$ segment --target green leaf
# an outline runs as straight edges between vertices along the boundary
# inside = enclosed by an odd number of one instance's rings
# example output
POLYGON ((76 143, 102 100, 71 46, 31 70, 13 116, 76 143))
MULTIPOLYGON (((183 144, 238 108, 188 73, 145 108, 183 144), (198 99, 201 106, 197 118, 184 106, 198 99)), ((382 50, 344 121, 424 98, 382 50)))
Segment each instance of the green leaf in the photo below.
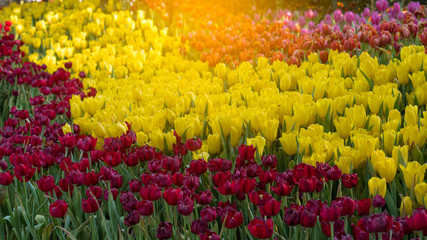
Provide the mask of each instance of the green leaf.
POLYGON ((45 227, 42 233, 42 240, 49 240, 49 238, 51 234, 53 226, 53 223, 50 223, 49 225, 45 227))
POLYGON ((370 89, 370 91, 373 91, 374 84, 373 80, 366 75, 360 68, 359 70, 365 78, 369 85, 370 89))

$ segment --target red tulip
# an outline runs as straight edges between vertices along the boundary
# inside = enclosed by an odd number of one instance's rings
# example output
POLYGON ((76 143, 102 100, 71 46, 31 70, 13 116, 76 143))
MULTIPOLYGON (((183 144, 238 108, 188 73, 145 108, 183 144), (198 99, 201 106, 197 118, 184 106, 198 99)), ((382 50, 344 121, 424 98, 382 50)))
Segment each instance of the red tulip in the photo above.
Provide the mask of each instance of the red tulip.
POLYGON ((349 197, 342 197, 338 198, 335 198, 336 202, 341 209, 341 216, 349 216, 353 215, 356 209, 357 205, 356 201, 352 199, 349 197))
POLYGON ((264 216, 271 217, 276 215, 280 212, 281 206, 281 201, 278 201, 273 198, 269 199, 269 201, 268 199, 264 205, 259 207, 259 209, 262 215, 264 216))
POLYGON ((206 232, 207 228, 208 227, 206 222, 201 219, 196 219, 198 220, 193 220, 191 224, 191 228, 190 229, 192 233, 198 235, 203 233, 206 232))
POLYGON ((49 212, 52 217, 57 218, 62 218, 66 213, 68 209, 68 204, 64 201, 66 200, 58 200, 53 203, 49 205, 49 212))
POLYGON ((87 199, 82 199, 82 208, 84 212, 88 213, 92 213, 96 212, 99 208, 99 204, 98 204, 97 200, 91 197, 87 199))
POLYGON ((272 169, 276 168, 277 164, 277 157, 275 155, 269 154, 270 155, 263 156, 262 159, 262 165, 266 168, 272 168, 272 169))
POLYGON ((13 181, 13 175, 8 172, 1 172, 0 175, 0 185, 6 186, 10 185, 13 181))
POLYGON ((214 221, 217 217, 217 213, 215 208, 211 207, 205 207, 207 208, 203 208, 200 213, 201 219, 206 222, 210 222, 214 221))
POLYGON ((161 188, 155 185, 151 185, 147 186, 141 187, 140 192, 142 199, 151 201, 155 201, 161 198, 161 188))
POLYGON ((203 159, 197 159, 199 160, 195 160, 191 161, 189 169, 191 174, 192 172, 198 176, 199 176, 206 172, 207 170, 207 164, 205 160, 203 159))
POLYGON ((356 173, 354 174, 343 174, 341 177, 342 183, 344 187, 348 188, 352 188, 356 186, 358 182, 358 177, 356 173))
POLYGON ((256 218, 251 221, 247 227, 251 234, 255 237, 259 239, 266 239, 270 238, 273 234, 273 220, 270 218, 266 220, 256 218))
POLYGON ((414 210, 411 217, 408 220, 408 224, 410 228, 414 231, 427 231, 427 212, 425 208, 421 207, 414 210))
POLYGON ((159 239, 168 239, 172 237, 172 224, 169 222, 161 222, 158 227, 157 230, 156 237, 159 239))
POLYGON ((219 234, 218 236, 215 232, 214 232, 209 229, 207 229, 205 233, 199 234, 200 240, 220 240, 219 234))
POLYGON ((317 220, 317 215, 314 213, 313 213, 306 209, 303 209, 300 213, 300 222, 301 226, 308 228, 313 228, 317 220))
POLYGON ((136 207, 139 214, 143 216, 149 216, 153 213, 154 209, 153 206, 153 202, 149 201, 142 200, 142 201, 137 202, 137 203, 136 207))
POLYGON ((284 223, 289 226, 295 226, 299 224, 300 220, 300 213, 298 210, 290 208, 289 208, 285 210, 284 219, 284 223))
POLYGON ((177 205, 178 201, 183 198, 183 193, 182 193, 180 188, 168 188, 164 191, 163 196, 164 199, 169 205, 173 206, 177 205))
POLYGON ((130 212, 124 219, 124 224, 127 226, 132 226, 138 224, 140 220, 140 216, 136 210, 134 210, 130 212))
POLYGON ((55 181, 53 177, 53 176, 48 175, 50 176, 44 176, 38 180, 36 182, 38 186, 39 189, 44 192, 48 192, 52 191, 55 185, 55 181))
POLYGON ((93 171, 90 172, 85 174, 83 180, 83 182, 85 186, 91 186, 96 185, 99 181, 99 174, 97 174, 93 171))
POLYGON ((255 189, 256 183, 256 179, 254 178, 243 178, 239 180, 238 183, 239 188, 238 189, 242 192, 246 194, 253 191, 255 189))
POLYGON ((208 190, 201 192, 198 194, 194 194, 193 196, 198 204, 203 205, 209 205, 212 200, 212 193, 208 190))
POLYGON ((292 191, 293 187, 294 186, 287 183, 288 182, 284 182, 282 183, 276 184, 276 187, 273 187, 271 188, 273 192, 280 196, 285 196, 289 195, 292 191))
POLYGON ((239 227, 243 222, 243 216, 241 212, 239 211, 234 210, 230 210, 221 218, 221 222, 224 222, 225 227, 231 229, 239 227))
POLYGON ((188 216, 189 215, 193 212, 194 207, 194 203, 193 200, 187 197, 179 200, 177 205, 178 213, 184 216, 188 216))
POLYGON ((237 192, 238 188, 238 183, 235 181, 231 182, 229 181, 224 182, 221 186, 216 188, 219 193, 223 195, 233 195, 237 192))
POLYGON ((372 205, 376 208, 381 208, 385 205, 385 201, 384 197, 381 197, 383 196, 377 194, 373 199, 372 201, 372 205))
POLYGON ((78 140, 76 145, 78 149, 82 151, 87 152, 94 150, 94 149, 96 145, 97 139, 92 137, 93 136, 81 136, 78 140))
POLYGON ((262 190, 257 190, 259 191, 253 191, 249 194, 249 198, 252 203, 258 206, 266 205, 265 204, 269 199, 271 199, 271 195, 266 192, 262 190))
POLYGON ((321 206, 320 211, 320 216, 322 220, 329 222, 333 222, 338 220, 340 216, 341 212, 341 208, 334 202, 332 202, 331 206, 327 206, 327 204, 326 203, 321 206))
POLYGON ((185 143, 186 148, 191 151, 196 151, 200 149, 202 145, 202 142, 200 138, 195 138, 197 139, 187 139, 185 143))
POLYGON ((371 201, 368 197, 368 199, 362 199, 358 201, 357 200, 357 205, 358 215, 360 216, 369 215, 369 211, 371 206, 371 201))
MULTIPOLYGON (((344 232, 344 222, 343 220, 339 220, 334 222, 333 223, 334 236, 339 236, 343 234, 344 232)), ((331 224, 332 223, 321 220, 321 227, 322 231, 326 236, 331 237, 331 224)))

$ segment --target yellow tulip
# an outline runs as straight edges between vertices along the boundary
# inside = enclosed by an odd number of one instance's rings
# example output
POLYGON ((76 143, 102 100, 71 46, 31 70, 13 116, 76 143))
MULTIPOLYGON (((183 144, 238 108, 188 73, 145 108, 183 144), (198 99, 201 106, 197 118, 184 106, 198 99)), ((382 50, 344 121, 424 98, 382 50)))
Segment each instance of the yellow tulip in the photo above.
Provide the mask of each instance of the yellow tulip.
POLYGON ((392 158, 384 158, 382 161, 377 164, 378 170, 379 173, 382 178, 385 178, 387 183, 391 183, 393 180, 396 174, 397 170, 397 166, 392 158))
POLYGON ((409 61, 402 61, 396 68, 397 78, 400 84, 401 84, 405 85, 409 83, 409 65, 410 65, 409 61))
POLYGON ((408 145, 403 145, 405 146, 394 146, 392 152, 392 157, 397 167, 399 163, 399 151, 402 154, 403 160, 406 166, 408 158, 408 153, 409 149, 408 145))
POLYGON ((416 196, 417 201, 420 205, 424 205, 427 200, 427 199, 424 198, 427 192, 427 184, 426 182, 422 182, 415 185, 414 191, 416 196))
POLYGON ((414 161, 413 162, 409 162, 406 167, 400 164, 399 165, 399 166, 403 173, 406 185, 409 189, 413 189, 415 185, 419 183, 424 181, 424 175, 427 168, 427 164, 422 165, 418 162, 414 161))
POLYGON ((407 216, 409 217, 412 213, 412 201, 410 197, 408 196, 407 196, 402 199, 400 210, 401 217, 405 217, 407 216))
POLYGON ((62 127, 62 128, 64 135, 68 133, 72 132, 71 126, 67 123, 62 127))
POLYGON ((386 130, 388 131, 384 131, 383 133, 384 149, 389 156, 392 152, 396 142, 397 138, 397 132, 393 130, 386 130))
POLYGON ((221 138, 219 134, 210 134, 207 139, 208 143, 208 150, 209 154, 218 154, 220 153, 221 145, 221 138))
POLYGON ((159 130, 158 130, 151 132, 149 135, 150 142, 149 143, 150 146, 155 147, 162 151, 166 150, 165 149, 164 147, 165 138, 164 133, 159 130))
POLYGON ((385 197, 387 189, 386 183, 386 179, 383 178, 381 179, 377 177, 371 177, 373 178, 369 179, 368 184, 369 190, 371 197, 373 197, 377 194, 382 195, 380 196, 385 197))
POLYGON ((275 119, 270 119, 265 122, 264 121, 264 125, 261 130, 263 135, 269 144, 273 142, 276 138, 279 124, 279 120, 275 119))
POLYGON ((406 125, 418 125, 418 106, 408 105, 405 109, 405 114, 404 118, 406 125))
POLYGON ((264 148, 266 144, 266 139, 264 137, 260 136, 256 136, 255 138, 250 138, 246 139, 247 141, 247 145, 249 146, 251 145, 257 148, 258 151, 260 156, 262 156, 264 149, 264 148))
POLYGON ((282 133, 282 137, 279 140, 283 148, 287 155, 291 156, 296 154, 298 149, 297 146, 297 132, 293 131, 295 132, 286 133, 282 133))
POLYGON ((144 146, 147 142, 148 141, 148 137, 144 132, 140 131, 141 132, 136 133, 137 141, 137 145, 141 147, 142 146, 144 146))

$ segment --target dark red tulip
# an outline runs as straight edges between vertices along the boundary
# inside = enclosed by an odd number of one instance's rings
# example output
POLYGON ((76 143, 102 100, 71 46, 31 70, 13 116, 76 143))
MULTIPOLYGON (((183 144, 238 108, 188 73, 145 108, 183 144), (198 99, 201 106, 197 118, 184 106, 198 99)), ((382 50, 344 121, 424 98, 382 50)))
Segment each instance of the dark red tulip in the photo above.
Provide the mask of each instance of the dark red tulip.
POLYGON ((200 138, 197 138, 193 139, 187 139, 185 143, 186 148, 191 151, 196 151, 200 149, 202 145, 202 142, 200 138))
POLYGON ((142 182, 136 179, 134 179, 130 181, 129 184, 129 188, 131 192, 139 192, 142 186, 142 182))
POLYGON ((172 223, 168 222, 161 222, 158 227, 157 230, 156 237, 159 239, 168 239, 172 237, 172 223))
POLYGON ((13 181, 13 175, 8 172, 1 172, 0 175, 0 185, 6 186, 10 185, 13 181))
POLYGON ((241 212, 239 211, 234 210, 230 210, 221 218, 221 222, 224 222, 225 227, 231 229, 239 227, 243 222, 243 216, 241 212))
POLYGON ((66 213, 68 209, 68 205, 65 201, 65 200, 60 199, 62 200, 58 200, 53 203, 49 205, 49 212, 52 217, 57 218, 62 218, 66 213))
POLYGON ((161 165, 163 169, 174 173, 175 172, 179 171, 180 168, 182 164, 182 159, 177 156, 173 156, 175 157, 166 157, 162 159, 161 164, 161 165))
POLYGON ((357 205, 356 201, 350 198, 350 197, 344 196, 346 197, 340 197, 335 199, 335 200, 337 204, 341 209, 341 216, 349 216, 353 215, 356 209, 357 205))
POLYGON ((206 232, 207 228, 208 227, 206 222, 205 221, 201 219, 196 219, 198 220, 193 220, 191 224, 191 232, 194 234, 198 235, 203 233, 206 232))
POLYGON ((68 133, 61 137, 60 136, 58 137, 61 144, 62 145, 65 147, 73 148, 75 145, 77 141, 76 135, 71 133, 68 133))
POLYGON ((352 174, 342 174, 341 178, 343 186, 347 188, 352 188, 356 186, 358 182, 358 177, 356 173, 352 174))
POLYGON ((130 167, 136 166, 139 162, 139 160, 136 152, 133 152, 129 153, 126 157, 125 155, 123 160, 126 165, 130 167))
POLYGON ((289 226, 295 226, 299 224, 300 220, 300 212, 297 210, 291 208, 287 208, 285 211, 284 218, 284 223, 289 226))
POLYGON ((313 213, 306 209, 303 209, 300 213, 300 225, 307 228, 313 228, 317 220, 317 215, 314 213, 313 213))
POLYGON ((212 199, 212 193, 208 190, 204 191, 199 193, 200 194, 195 194, 193 195, 197 203, 201 205, 209 205, 211 203, 212 199))
POLYGON ((181 187, 183 184, 184 177, 181 173, 177 172, 175 172, 172 177, 173 184, 179 187, 181 187))
POLYGON ((313 176, 314 177, 306 178, 301 178, 298 183, 298 188, 302 193, 307 192, 314 192, 316 189, 316 185, 318 180, 317 177, 313 176))
POLYGON ((93 171, 90 172, 85 174, 84 179, 83 177, 83 182, 85 186, 91 186, 96 185, 99 181, 99 174, 97 174, 93 171))
POLYGON ((319 54, 320 59, 323 64, 325 64, 328 60, 328 52, 326 51, 321 51, 319 54))
POLYGON ((130 212, 124 219, 124 224, 127 226, 132 226, 138 224, 140 220, 140 216, 136 210, 134 210, 130 212))
POLYGON ((199 234, 200 240, 220 240, 220 239, 219 235, 209 229, 207 229, 205 233, 199 234))
POLYGON ((121 162, 122 160, 122 156, 120 152, 109 151, 105 153, 103 157, 103 161, 109 166, 114 167, 118 166, 121 162))
POLYGON ((280 183, 276 184, 276 187, 273 187, 271 188, 274 193, 280 196, 288 196, 292 191, 293 187, 294 186, 289 184, 286 182, 282 182, 284 183, 280 183))
POLYGON ((255 237, 259 239, 266 239, 270 238, 273 234, 273 221, 270 217, 266 220, 256 218, 251 221, 247 227, 251 234, 255 237))
POLYGON ((258 206, 266 205, 265 204, 269 199, 271 199, 271 195, 266 192, 262 190, 257 190, 259 191, 253 191, 249 194, 249 198, 252 203, 258 206))
POLYGON ((389 231, 392 226, 393 218, 385 212, 384 213, 378 214, 374 214, 367 217, 366 226, 366 231, 369 233, 379 233, 389 231))
POLYGON ((94 197, 92 198, 100 199, 102 197, 103 193, 103 189, 101 187, 97 186, 93 186, 86 189, 85 193, 88 198, 94 197))
POLYGON ((82 199, 82 208, 84 212, 88 213, 92 213, 96 212, 99 208, 99 205, 97 200, 91 197, 87 199, 82 199))
POLYGON ((238 185, 239 187, 238 189, 242 192, 246 194, 253 191, 255 189, 256 183, 256 179, 254 178, 243 178, 238 181, 238 185))
POLYGON ((237 192, 238 188, 238 182, 234 181, 230 182, 231 181, 227 181, 222 184, 221 185, 221 186, 216 188, 219 193, 223 195, 233 195, 237 192))
POLYGON ((154 209, 153 206, 153 202, 144 200, 138 202, 137 203, 136 207, 139 214, 143 216, 149 216, 153 213, 154 209))
POLYGON ((173 146, 173 151, 175 155, 185 156, 188 152, 188 150, 185 144, 184 144, 177 142, 177 144, 174 143, 173 146))
POLYGON ((161 188, 155 185, 151 185, 147 186, 141 187, 140 192, 142 199, 150 201, 155 201, 161 198, 161 188))
POLYGON ((201 219, 206 222, 210 222, 214 221, 217 217, 217 213, 215 208, 213 207, 205 207, 207 208, 203 208, 200 213, 201 219))
POLYGON ((414 210, 411 217, 407 221, 410 228, 414 231, 426 231, 427 229, 427 212, 425 208, 421 207, 414 210))
POLYGON ((164 173, 158 173, 156 178, 156 182, 158 186, 162 188, 166 188, 171 187, 173 183, 172 179, 172 175, 171 177, 170 173, 162 174, 164 173))
POLYGON ((262 157, 262 165, 266 168, 272 168, 272 169, 276 168, 277 164, 277 157, 275 155, 271 154, 267 155, 262 157))
POLYGON ((81 136, 78 140, 76 145, 78 149, 82 151, 87 152, 94 150, 95 147, 97 142, 97 139, 92 137, 93 136, 81 136))
POLYGON ((369 211, 371 206, 371 199, 367 198, 369 199, 362 199, 358 201, 357 200, 357 205, 358 215, 361 216, 369 215, 369 211))
POLYGON ((72 193, 74 188, 74 187, 66 178, 59 180, 59 185, 62 191, 67 192, 68 192, 72 193))
POLYGON ((195 160, 191 161, 189 170, 191 171, 189 172, 196 174, 198 177, 207 171, 207 164, 205 160, 203 159, 197 159, 199 160, 195 160))
POLYGON ((335 165, 329 169, 326 173, 326 177, 330 180, 335 180, 333 181, 340 179, 342 174, 341 168, 340 170, 337 165, 335 165))
POLYGON ((320 200, 311 199, 306 203, 305 208, 306 208, 310 211, 317 214, 318 215, 320 214, 320 210, 322 205, 323 205, 323 202, 320 200))
POLYGON ((273 198, 268 199, 266 202, 263 206, 258 207, 262 215, 264 216, 271 217, 276 215, 280 212, 281 206, 281 201, 278 201, 273 198))
POLYGON ((178 213, 184 216, 187 216, 191 214, 194 208, 194 203, 192 199, 187 197, 184 198, 179 200, 177 205, 178 213))
POLYGON ((385 201, 384 197, 381 197, 383 196, 377 194, 373 199, 372 201, 372 205, 376 208, 381 208, 385 205, 385 201))
POLYGON ((137 207, 138 200, 136 198, 133 194, 132 192, 126 191, 124 193, 123 191, 120 197, 120 203, 121 203, 124 210, 128 212, 132 212, 131 211, 136 209, 137 207))
MULTIPOLYGON (((118 189, 114 188, 111 188, 111 193, 114 200, 116 200, 118 196, 119 193, 118 189)), ((105 202, 106 201, 108 201, 110 194, 108 190, 109 189, 104 189, 103 194, 105 202)))
POLYGON ((400 223, 404 232, 404 235, 410 235, 412 233, 412 229, 410 228, 408 223, 409 219, 408 217, 397 217, 393 220, 396 222, 396 221, 400 223))
POLYGON ((40 179, 36 181, 37 184, 39 189, 44 192, 48 192, 52 191, 55 185, 55 181, 53 177, 54 176, 47 175, 49 176, 44 176, 40 178, 40 179))
POLYGON ((328 206, 326 203, 321 206, 320 211, 320 216, 322 220, 329 222, 333 222, 338 220, 340 216, 341 212, 341 209, 336 202, 332 202, 331 206, 328 206))
POLYGON ((14 169, 15 175, 16 176, 18 180, 22 182, 22 177, 24 177, 25 182, 27 182, 34 176, 36 169, 37 168, 34 168, 30 165, 27 163, 23 164, 20 164, 16 165, 14 169))
POLYGON ((177 205, 178 201, 183 198, 183 193, 180 191, 183 191, 179 188, 168 188, 163 192, 163 196, 164 200, 170 205, 173 206, 177 205))
POLYGON ((230 172, 228 171, 224 172, 218 172, 217 174, 213 175, 212 176, 212 181, 214 185, 215 186, 217 187, 221 185, 227 181, 231 181, 231 179, 232 177, 230 172))

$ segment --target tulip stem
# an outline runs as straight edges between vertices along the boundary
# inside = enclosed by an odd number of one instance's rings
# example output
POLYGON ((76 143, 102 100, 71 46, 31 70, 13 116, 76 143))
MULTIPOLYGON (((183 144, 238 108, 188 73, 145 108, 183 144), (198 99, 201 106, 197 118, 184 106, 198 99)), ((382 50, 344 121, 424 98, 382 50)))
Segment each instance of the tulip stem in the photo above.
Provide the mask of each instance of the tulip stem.
POLYGON ((331 240, 334 240, 334 222, 332 222, 330 223, 331 229, 331 240))

